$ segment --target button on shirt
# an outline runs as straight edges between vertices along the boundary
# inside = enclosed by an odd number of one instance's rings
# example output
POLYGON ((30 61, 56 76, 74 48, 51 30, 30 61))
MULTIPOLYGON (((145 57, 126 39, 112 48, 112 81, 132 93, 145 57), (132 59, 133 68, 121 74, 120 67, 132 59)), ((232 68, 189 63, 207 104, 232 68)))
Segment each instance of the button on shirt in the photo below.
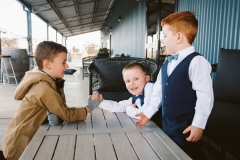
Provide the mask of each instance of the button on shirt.
MULTIPOLYGON (((189 78, 192 83, 192 88, 196 91, 197 99, 197 100, 195 108, 195 113, 192 124, 194 126, 204 129, 206 125, 208 118, 213 106, 213 97, 212 80, 210 76, 211 70, 211 66, 209 62, 202 56, 195 56, 190 63, 190 64, 188 72, 189 74, 189 78)), ((162 101, 162 86, 161 68, 160 70, 157 79, 155 85, 154 83, 153 91, 150 102, 150 106, 146 108, 147 109, 142 112, 149 118, 151 118, 158 110, 161 105, 162 101)), ((185 57, 194 52, 195 52, 195 47, 191 46, 187 48, 178 52, 179 55, 177 60, 174 60, 169 63, 168 62, 167 71, 168 76, 171 75, 171 74, 176 67, 185 57)))

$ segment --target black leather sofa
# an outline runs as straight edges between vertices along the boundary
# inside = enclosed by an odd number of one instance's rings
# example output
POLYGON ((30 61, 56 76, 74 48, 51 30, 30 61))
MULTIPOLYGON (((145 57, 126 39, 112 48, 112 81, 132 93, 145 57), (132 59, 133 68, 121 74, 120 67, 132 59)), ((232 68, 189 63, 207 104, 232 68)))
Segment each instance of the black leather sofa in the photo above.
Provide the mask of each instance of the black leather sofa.
POLYGON ((214 105, 206 126, 202 140, 201 139, 202 150, 206 158, 206 159, 217 160, 240 160, 240 50, 229 49, 225 49, 221 48, 219 52, 218 63, 213 66, 213 71, 216 71, 216 76, 213 84, 214 96, 214 105))

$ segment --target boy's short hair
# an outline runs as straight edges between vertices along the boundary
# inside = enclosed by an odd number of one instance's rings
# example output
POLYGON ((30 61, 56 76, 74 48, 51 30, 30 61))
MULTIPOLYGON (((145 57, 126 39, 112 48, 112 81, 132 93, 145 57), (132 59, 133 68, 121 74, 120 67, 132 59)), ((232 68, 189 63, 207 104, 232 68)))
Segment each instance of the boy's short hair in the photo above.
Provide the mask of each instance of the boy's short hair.
POLYGON ((40 43, 39 43, 36 48, 34 56, 36 62, 39 69, 43 69, 43 62, 44 60, 48 60, 53 61, 54 57, 56 57, 57 54, 61 52, 63 52, 67 53, 67 48, 64 46, 60 44, 56 43, 52 41, 44 41, 40 43))
POLYGON ((126 67, 125 66, 122 72, 122 74, 127 70, 135 68, 138 68, 147 75, 147 72, 146 68, 142 63, 138 62, 131 62, 133 63, 129 63, 126 67))
POLYGON ((161 26, 166 25, 170 25, 171 27, 170 29, 174 32, 181 32, 186 36, 189 43, 192 44, 196 36, 198 28, 198 21, 193 13, 189 11, 181 11, 183 12, 178 12, 171 14, 165 18, 161 21, 161 26))

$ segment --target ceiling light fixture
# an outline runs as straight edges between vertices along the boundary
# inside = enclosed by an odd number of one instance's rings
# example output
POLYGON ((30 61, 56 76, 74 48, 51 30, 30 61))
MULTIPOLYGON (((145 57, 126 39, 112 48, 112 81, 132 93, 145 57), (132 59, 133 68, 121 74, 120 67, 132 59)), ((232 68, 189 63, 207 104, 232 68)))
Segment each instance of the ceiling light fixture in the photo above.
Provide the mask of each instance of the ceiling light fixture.
POLYGON ((122 20, 120 15, 118 18, 119 23, 121 20, 122 20))

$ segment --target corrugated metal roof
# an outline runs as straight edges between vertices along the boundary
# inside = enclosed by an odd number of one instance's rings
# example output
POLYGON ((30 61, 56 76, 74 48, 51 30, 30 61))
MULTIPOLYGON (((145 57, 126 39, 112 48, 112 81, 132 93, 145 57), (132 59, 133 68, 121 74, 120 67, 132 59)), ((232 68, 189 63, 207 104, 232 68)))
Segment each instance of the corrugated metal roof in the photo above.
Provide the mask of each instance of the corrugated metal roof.
POLYGON ((111 11, 113 5, 116 0, 16 0, 29 9, 32 13, 37 15, 52 27, 65 37, 68 37, 86 33, 96 31, 101 29, 111 11))

